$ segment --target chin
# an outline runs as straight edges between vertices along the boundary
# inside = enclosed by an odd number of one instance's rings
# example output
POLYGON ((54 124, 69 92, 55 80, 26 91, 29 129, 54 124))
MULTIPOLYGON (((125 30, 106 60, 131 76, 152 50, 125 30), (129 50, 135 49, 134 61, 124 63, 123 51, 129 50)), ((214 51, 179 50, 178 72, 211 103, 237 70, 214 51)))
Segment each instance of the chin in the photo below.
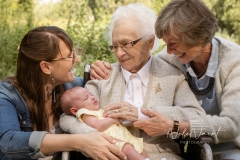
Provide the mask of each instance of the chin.
POLYGON ((73 82, 74 80, 75 79, 73 73, 72 75, 68 75, 68 82, 73 82))

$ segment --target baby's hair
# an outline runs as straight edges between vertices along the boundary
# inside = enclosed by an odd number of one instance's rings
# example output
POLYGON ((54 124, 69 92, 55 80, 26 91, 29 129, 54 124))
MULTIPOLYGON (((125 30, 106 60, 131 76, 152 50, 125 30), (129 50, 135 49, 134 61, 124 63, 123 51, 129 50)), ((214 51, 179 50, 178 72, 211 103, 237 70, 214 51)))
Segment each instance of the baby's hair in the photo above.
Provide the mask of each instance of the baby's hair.
POLYGON ((71 107, 73 107, 72 104, 73 99, 77 96, 81 96, 79 95, 75 95, 75 91, 82 88, 83 87, 76 86, 78 87, 74 87, 65 91, 61 98, 60 103, 61 108, 64 113, 69 115, 73 115, 70 110, 71 107))

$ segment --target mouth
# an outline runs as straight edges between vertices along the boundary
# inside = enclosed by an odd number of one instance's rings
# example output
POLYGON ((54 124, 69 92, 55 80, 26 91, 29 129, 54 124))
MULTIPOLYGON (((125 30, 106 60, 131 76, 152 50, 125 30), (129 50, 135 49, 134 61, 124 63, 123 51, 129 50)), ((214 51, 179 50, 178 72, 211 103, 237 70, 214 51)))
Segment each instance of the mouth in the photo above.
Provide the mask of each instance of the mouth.
POLYGON ((123 63, 129 60, 131 58, 126 58, 128 59, 120 59, 120 62, 123 63))
POLYGON ((187 52, 184 52, 178 55, 175 55, 179 58, 182 58, 186 53, 187 52))
POLYGON ((70 73, 74 73, 75 69, 70 69, 69 71, 70 73))
POLYGON ((94 103, 94 105, 98 105, 98 101, 94 101, 93 105, 94 103))

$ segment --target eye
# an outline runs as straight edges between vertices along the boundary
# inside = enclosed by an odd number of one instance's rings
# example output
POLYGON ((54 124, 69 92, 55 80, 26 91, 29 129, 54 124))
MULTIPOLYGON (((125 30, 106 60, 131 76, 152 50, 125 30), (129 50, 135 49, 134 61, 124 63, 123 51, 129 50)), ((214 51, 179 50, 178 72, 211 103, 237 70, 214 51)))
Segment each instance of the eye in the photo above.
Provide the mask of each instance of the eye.
POLYGON ((110 50, 114 50, 118 47, 116 45, 113 45, 109 46, 110 50))
POLYGON ((115 49, 117 48, 117 45, 112 45, 112 48, 115 49))
POLYGON ((169 44, 172 46, 175 46, 179 44, 179 42, 174 42, 169 44))
POLYGON ((121 45, 125 47, 126 47, 126 46, 130 44, 131 43, 126 43, 126 42, 121 45))
POLYGON ((85 96, 84 99, 85 102, 88 98, 88 96, 85 96))

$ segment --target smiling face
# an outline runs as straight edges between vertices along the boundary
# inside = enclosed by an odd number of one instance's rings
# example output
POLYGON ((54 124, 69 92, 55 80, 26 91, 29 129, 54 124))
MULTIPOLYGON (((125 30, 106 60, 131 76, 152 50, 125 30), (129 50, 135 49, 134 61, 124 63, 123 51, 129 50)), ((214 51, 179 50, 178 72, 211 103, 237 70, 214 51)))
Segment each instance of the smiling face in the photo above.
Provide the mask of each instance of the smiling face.
POLYGON ((56 82, 56 84, 60 84, 68 82, 70 82, 74 81, 74 76, 73 71, 74 63, 76 63, 79 61, 77 55, 73 61, 73 55, 74 53, 70 51, 70 50, 62 40, 60 40, 59 44, 60 52, 56 58, 54 59, 58 59, 57 60, 50 62, 53 64, 51 68, 51 74, 54 79, 56 82))
POLYGON ((167 46, 167 50, 168 54, 174 54, 179 60, 182 64, 184 64, 188 63, 192 61, 200 61, 204 58, 202 52, 203 54, 203 43, 199 42, 199 43, 193 46, 186 46, 179 37, 174 36, 170 34, 165 34, 163 38, 167 46))
MULTIPOLYGON (((125 51, 120 47, 118 47, 116 52, 114 53, 117 58, 120 65, 126 70, 132 73, 135 73, 141 69, 147 62, 150 57, 150 51, 152 48, 152 42, 155 39, 151 40, 146 40, 147 37, 143 37, 142 39, 137 42, 134 46, 126 51, 125 51)), ((122 44, 131 42, 141 38, 141 37, 137 35, 136 31, 138 27, 137 27, 136 23, 133 22, 129 20, 121 20, 117 22, 116 23, 113 29, 112 36, 112 44, 115 45, 121 46, 122 44)))

